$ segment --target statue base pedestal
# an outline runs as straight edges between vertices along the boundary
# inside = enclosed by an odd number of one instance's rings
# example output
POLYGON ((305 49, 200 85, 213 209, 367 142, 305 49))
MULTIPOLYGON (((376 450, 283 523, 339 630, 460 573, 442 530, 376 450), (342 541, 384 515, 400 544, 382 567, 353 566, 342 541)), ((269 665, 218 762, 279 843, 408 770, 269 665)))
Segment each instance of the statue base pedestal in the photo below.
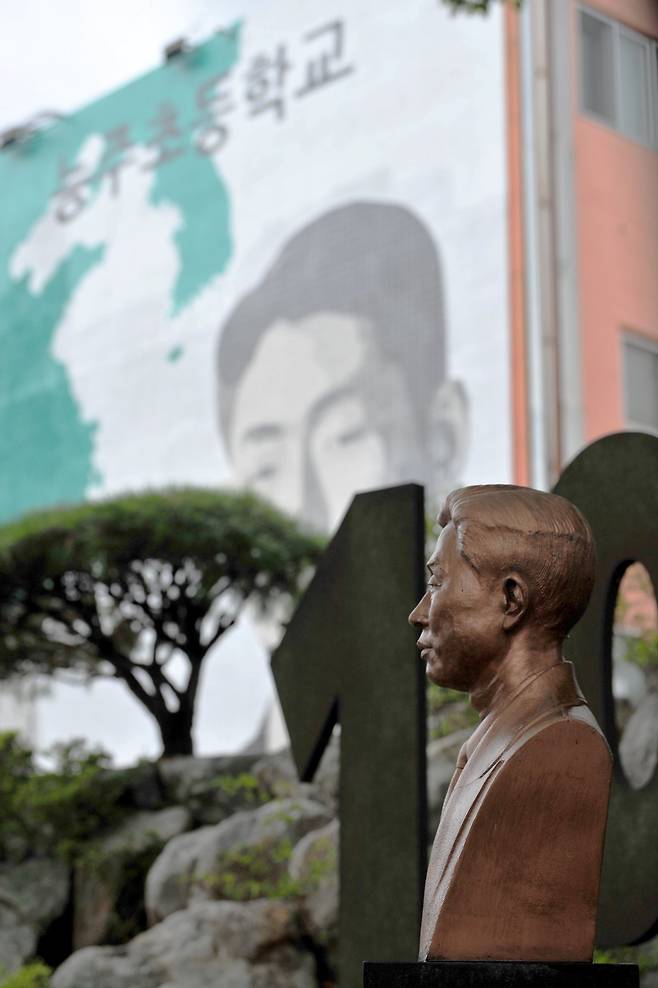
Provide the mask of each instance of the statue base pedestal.
POLYGON ((582 988, 639 988, 639 968, 631 964, 543 963, 508 961, 435 961, 410 963, 398 962, 364 962, 364 988, 491 988, 582 988))

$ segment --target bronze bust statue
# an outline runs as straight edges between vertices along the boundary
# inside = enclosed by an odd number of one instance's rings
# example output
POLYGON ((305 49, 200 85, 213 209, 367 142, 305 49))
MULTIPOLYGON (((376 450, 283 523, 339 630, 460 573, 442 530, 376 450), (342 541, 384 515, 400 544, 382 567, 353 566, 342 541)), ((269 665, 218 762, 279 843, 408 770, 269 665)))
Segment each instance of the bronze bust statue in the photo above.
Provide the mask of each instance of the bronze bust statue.
POLYGON ((559 496, 515 486, 493 485, 462 488, 448 495, 438 519, 443 530, 427 565, 430 574, 426 592, 408 619, 420 631, 418 646, 431 682, 469 693, 481 721, 461 750, 443 808, 427 872, 420 942, 420 960, 591 961, 593 952, 598 894, 612 764, 609 747, 576 682, 572 665, 562 659, 562 641, 586 608, 594 580, 595 552, 589 524, 572 504, 559 496))

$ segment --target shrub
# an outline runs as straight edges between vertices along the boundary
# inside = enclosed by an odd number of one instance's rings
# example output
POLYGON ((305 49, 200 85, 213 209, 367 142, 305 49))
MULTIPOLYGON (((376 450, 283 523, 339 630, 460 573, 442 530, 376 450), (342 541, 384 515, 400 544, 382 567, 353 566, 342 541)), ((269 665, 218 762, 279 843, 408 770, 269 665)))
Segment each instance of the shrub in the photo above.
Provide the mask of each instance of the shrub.
POLYGON ((36 961, 24 967, 12 974, 0 980, 0 988, 48 988, 50 981, 51 969, 40 961, 36 961))
POLYGON ((119 798, 126 785, 124 774, 109 772, 110 758, 103 750, 87 750, 81 741, 55 747, 51 752, 54 766, 51 770, 41 770, 35 765, 32 751, 22 743, 13 732, 0 733, 0 803, 3 809, 0 819, 0 860, 19 861, 31 855, 55 855, 71 862, 82 853, 85 842, 102 830, 116 823, 126 811, 119 805, 119 798))

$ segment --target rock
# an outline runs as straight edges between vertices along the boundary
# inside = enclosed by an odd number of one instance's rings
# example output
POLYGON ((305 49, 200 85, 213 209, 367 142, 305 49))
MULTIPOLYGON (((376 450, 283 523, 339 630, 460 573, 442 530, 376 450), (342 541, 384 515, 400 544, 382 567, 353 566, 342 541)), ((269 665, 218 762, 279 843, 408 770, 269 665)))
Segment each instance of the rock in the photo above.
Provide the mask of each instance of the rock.
POLYGON ((160 779, 157 762, 141 761, 126 772, 127 778, 127 786, 124 800, 126 804, 139 810, 159 810, 165 805, 164 791, 160 779))
POLYGON ((294 795, 300 782, 290 749, 285 748, 278 751, 264 755, 255 763, 252 770, 254 775, 273 798, 285 798, 294 795))
POLYGON ((208 783, 213 783, 218 776, 229 775, 234 776, 251 769, 258 756, 249 755, 243 756, 212 756, 206 757, 180 756, 161 759, 157 765, 158 774, 166 796, 173 801, 187 804, 201 788, 205 788, 208 783))
POLYGON ((325 781, 323 786, 318 785, 318 774, 312 784, 300 782, 289 747, 262 756, 254 765, 252 771, 254 777, 265 794, 267 799, 279 799, 284 798, 307 799, 321 802, 335 811, 336 803, 332 796, 328 794, 329 781, 325 781))
POLYGON ((649 940, 637 945, 628 952, 636 955, 630 959, 635 961, 640 967, 640 988, 658 988, 658 935, 649 940))
POLYGON ((171 807, 157 812, 139 812, 126 819, 117 829, 94 844, 93 854, 76 866, 74 882, 75 891, 74 902, 73 943, 74 949, 125 938, 137 932, 146 925, 145 913, 141 904, 144 880, 148 869, 159 852, 168 841, 184 832, 193 823, 190 814, 184 807, 171 807))
POLYGON ((16 865, 0 865, 0 966, 11 972, 33 956, 39 937, 53 920, 63 913, 68 902, 70 881, 67 866, 59 860, 34 858, 16 865))
POLYGON ((293 845, 307 833, 329 822, 331 815, 324 805, 304 798, 298 799, 275 800, 257 809, 238 813, 218 825, 203 828, 176 838, 168 843, 151 868, 147 876, 145 895, 147 915, 151 925, 198 899, 250 899, 277 893, 277 884, 283 880, 293 845))
POLYGON ((338 806, 340 777, 340 733, 339 728, 335 729, 322 757, 312 782, 314 789, 318 791, 320 797, 336 810, 338 806))
POLYGON ((12 973, 19 968, 29 959, 34 956, 37 944, 37 934, 34 926, 19 915, 10 904, 0 900, 0 972, 7 973, 12 973))
POLYGON ((147 875, 145 885, 145 904, 148 924, 152 925, 171 914, 186 907, 197 872, 197 861, 204 843, 211 840, 211 836, 222 824, 215 827, 203 827, 174 839, 168 843, 152 865, 147 875))
POLYGON ((290 905, 282 902, 261 900, 247 903, 221 902, 195 903, 187 909, 173 914, 152 929, 138 936, 124 948, 87 948, 72 955, 55 973, 52 979, 52 988, 117 988, 120 984, 136 988, 286 988, 316 988, 315 967, 312 956, 298 948, 295 915, 290 905))
POLYGON ((87 947, 74 952, 55 972, 50 983, 51 988, 116 988, 124 985, 133 988, 160 988, 162 981, 155 972, 140 967, 139 960, 130 958, 125 948, 97 947, 87 947))
POLYGON ((163 845, 189 828, 192 823, 191 813, 184 806, 173 806, 154 812, 139 812, 126 819, 119 827, 100 842, 100 850, 107 855, 128 852, 135 855, 155 844, 163 845))
POLYGON ((68 868, 64 862, 54 859, 34 858, 17 865, 0 865, 0 901, 12 899, 18 912, 26 919, 30 920, 41 933, 50 922, 62 913, 68 901, 69 889, 69 875, 68 868))
POLYGON ((267 800, 271 794, 259 782, 252 772, 252 767, 260 756, 252 754, 248 755, 210 757, 202 758, 183 756, 161 760, 158 764, 159 778, 168 801, 184 804, 190 811, 196 823, 202 825, 217 824, 237 811, 254 808, 267 800))
POLYGON ((299 885, 301 894, 300 915, 305 932, 319 945, 336 947, 338 932, 339 883, 338 866, 339 844, 339 822, 333 819, 329 824, 305 835, 295 847, 289 865, 290 877, 299 885))
POLYGON ((658 693, 649 693, 643 699, 628 720, 619 745, 619 757, 626 776, 631 786, 636 789, 640 789, 650 781, 658 763, 658 693))

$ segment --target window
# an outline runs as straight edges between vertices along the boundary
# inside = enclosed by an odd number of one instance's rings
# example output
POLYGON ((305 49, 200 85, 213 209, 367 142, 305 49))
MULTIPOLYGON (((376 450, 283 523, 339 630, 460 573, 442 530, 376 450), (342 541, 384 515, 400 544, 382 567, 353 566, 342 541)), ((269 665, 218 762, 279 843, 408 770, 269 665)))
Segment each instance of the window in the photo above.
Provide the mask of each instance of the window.
POLYGON ((626 28, 619 23, 589 10, 581 9, 579 14, 581 50, 581 105, 584 112, 616 129, 628 137, 645 145, 656 147, 658 140, 658 45, 652 40, 626 28))
POLYGON ((620 83, 619 87, 620 107, 620 129, 628 136, 642 143, 649 143, 651 135, 648 103, 649 93, 649 44, 643 41, 639 41, 624 32, 619 35, 620 49, 620 83))
POLYGON ((615 102, 613 68, 613 32, 610 24, 585 12, 581 12, 582 78, 583 105, 586 111, 605 120, 613 126, 615 119, 615 102))
POLYGON ((645 430, 658 431, 658 346, 635 338, 625 337, 623 344, 623 364, 625 407, 625 418, 628 426, 645 430))

